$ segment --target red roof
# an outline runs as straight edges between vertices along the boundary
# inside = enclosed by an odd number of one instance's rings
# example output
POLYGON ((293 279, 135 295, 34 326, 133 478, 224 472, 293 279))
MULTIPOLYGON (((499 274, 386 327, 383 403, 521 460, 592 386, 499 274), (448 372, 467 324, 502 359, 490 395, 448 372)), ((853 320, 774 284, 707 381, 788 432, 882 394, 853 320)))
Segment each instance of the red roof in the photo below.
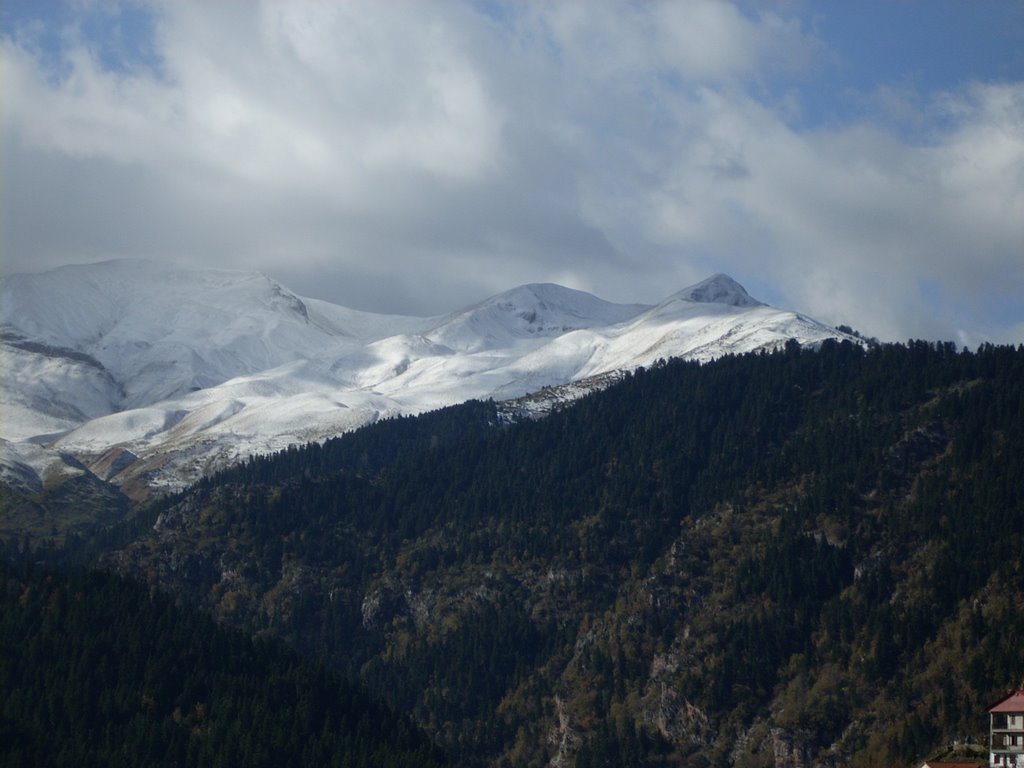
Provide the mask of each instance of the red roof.
POLYGON ((989 708, 989 713, 1024 713, 1024 690, 1016 690, 1007 697, 989 708))

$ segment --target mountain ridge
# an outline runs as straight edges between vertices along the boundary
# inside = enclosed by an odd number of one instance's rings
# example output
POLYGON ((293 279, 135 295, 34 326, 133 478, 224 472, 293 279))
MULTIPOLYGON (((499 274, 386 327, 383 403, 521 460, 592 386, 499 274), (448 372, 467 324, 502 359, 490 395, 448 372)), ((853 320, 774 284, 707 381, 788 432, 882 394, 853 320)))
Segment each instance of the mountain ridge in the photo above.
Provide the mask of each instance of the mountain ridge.
POLYGON ((733 306, 763 306, 763 303, 751 297, 741 285, 728 275, 722 273, 718 273, 702 281, 679 292, 674 296, 701 303, 721 303, 733 306))
POLYGON ((177 488, 218 467, 292 444, 322 439, 394 415, 419 413, 474 398, 512 400, 552 387, 582 393, 615 375, 671 356, 707 360, 726 354, 778 348, 791 338, 812 345, 848 334, 754 300, 735 280, 721 273, 676 293, 657 305, 611 303, 585 292, 549 283, 524 284, 447 315, 421 318, 363 312, 299 296, 262 273, 222 270, 192 270, 151 262, 123 260, 10 277, 3 286, 0 350, 5 439, 33 441, 118 471, 110 479, 143 495, 155 487, 177 488), (33 344, 70 352, 60 361, 49 359, 33 344), (135 463, 111 462, 109 452, 138 457, 135 463))

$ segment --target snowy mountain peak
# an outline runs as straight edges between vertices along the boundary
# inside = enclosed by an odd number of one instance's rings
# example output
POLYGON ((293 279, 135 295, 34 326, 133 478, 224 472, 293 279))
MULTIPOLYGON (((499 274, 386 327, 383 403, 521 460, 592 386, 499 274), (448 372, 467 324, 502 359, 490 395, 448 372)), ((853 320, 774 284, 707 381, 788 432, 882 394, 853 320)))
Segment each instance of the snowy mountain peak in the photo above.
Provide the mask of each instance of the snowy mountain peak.
POLYGON ((728 275, 719 273, 681 291, 674 297, 700 303, 709 303, 724 304, 736 307, 750 307, 763 306, 763 304, 750 296, 742 286, 728 275))
POLYGON ((10 276, 0 290, 0 439, 0 483, 33 483, 44 460, 64 467, 63 454, 77 458, 94 474, 128 488, 177 486, 249 456, 335 435, 392 415, 417 413, 476 397, 508 401, 547 390, 527 411, 604 386, 625 371, 673 357, 705 361, 729 354, 776 349, 793 339, 812 345, 844 334, 801 316, 761 304, 729 277, 718 274, 653 306, 611 303, 585 292, 547 283, 522 285, 444 317, 422 318, 376 315, 300 297, 261 273, 187 269, 151 262, 120 261, 63 268, 42 274, 10 276))
POLYGON ((101 400, 115 402, 120 409, 137 407, 197 389, 214 386, 238 375, 255 373, 297 359, 303 359, 334 343, 342 332, 325 319, 313 327, 306 302, 271 278, 256 272, 185 268, 144 260, 115 260, 92 264, 67 266, 40 274, 14 275, 4 282, 0 304, 0 325, 10 336, 58 350, 70 350, 93 359, 113 382, 101 400))
POLYGON ((484 300, 481 304, 486 305, 505 303, 548 303, 554 306, 570 306, 578 302, 601 301, 590 294, 553 283, 530 283, 515 287, 484 300))
POLYGON ((551 283, 535 283, 523 285, 489 298, 472 309, 487 307, 496 308, 531 322, 544 319, 562 322, 567 318, 576 318, 588 324, 596 322, 606 323, 610 320, 618 321, 636 314, 645 308, 639 305, 619 305, 608 302, 586 292, 551 283))
POLYGON ((430 340, 460 351, 477 351, 497 345, 504 346, 517 339, 550 338, 575 330, 619 323, 635 316, 648 308, 642 305, 624 305, 611 303, 585 292, 549 283, 525 284, 494 296, 445 318, 427 335, 430 340))
POLYGON ((275 315, 280 321, 308 323, 308 310, 300 298, 262 273, 215 269, 189 269, 147 260, 121 259, 90 264, 70 265, 39 274, 13 275, 4 281, 0 318, 3 325, 31 338, 57 346, 99 345, 125 331, 135 339, 150 342, 168 337, 183 327, 209 335, 219 332, 223 325, 254 314, 275 315), (211 322, 211 312, 220 316, 220 322, 211 322))

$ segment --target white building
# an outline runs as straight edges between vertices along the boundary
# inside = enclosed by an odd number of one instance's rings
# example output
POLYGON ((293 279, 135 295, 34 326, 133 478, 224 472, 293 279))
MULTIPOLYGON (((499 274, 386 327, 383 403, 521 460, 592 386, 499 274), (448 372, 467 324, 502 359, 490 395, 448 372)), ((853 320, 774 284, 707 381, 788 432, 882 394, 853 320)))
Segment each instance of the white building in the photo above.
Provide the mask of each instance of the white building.
POLYGON ((1024 768, 1024 690, 1017 690, 989 708, 990 718, 990 747, 989 764, 990 768, 1024 768))

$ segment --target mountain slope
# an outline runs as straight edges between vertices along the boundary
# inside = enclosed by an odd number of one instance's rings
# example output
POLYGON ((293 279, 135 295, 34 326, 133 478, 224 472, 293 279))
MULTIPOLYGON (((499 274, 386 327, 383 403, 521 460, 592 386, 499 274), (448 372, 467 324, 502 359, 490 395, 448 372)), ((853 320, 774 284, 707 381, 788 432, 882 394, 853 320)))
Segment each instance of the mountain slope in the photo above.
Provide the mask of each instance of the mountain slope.
POLYGON ((0 763, 6 766, 207 766, 230 765, 402 767, 416 768, 444 765, 438 751, 403 718, 371 699, 363 688, 302 659, 279 643, 255 640, 213 623, 207 617, 175 606, 171 598, 107 574, 12 573, 0 565, 0 687, 4 692, 4 706, 0 714, 0 763))
POLYGON ((51 538, 59 543, 68 535, 87 535, 98 528, 110 525, 124 518, 130 511, 130 500, 116 487, 106 483, 70 455, 24 443, 12 443, 0 438, 0 538, 38 541, 51 538))
POLYGON ((870 350, 826 341, 816 353, 792 344, 773 354, 726 358, 703 365, 678 361, 653 366, 546 418, 497 428, 497 406, 473 402, 418 418, 388 421, 334 440, 236 466, 163 506, 153 531, 109 558, 108 565, 175 592, 229 623, 275 634, 352 672, 443 741, 462 765, 910 766, 957 737, 985 738, 985 705, 1024 675, 1018 637, 1024 629, 1022 456, 1024 445, 1024 350, 994 347, 960 355, 952 345, 886 346, 870 350))
POLYGON ((428 339, 457 351, 471 353, 494 348, 506 348, 524 340, 550 339, 578 329, 612 326, 629 319, 648 308, 642 305, 619 305, 604 301, 587 293, 552 284, 532 284, 518 287, 445 318, 424 334, 428 339))
POLYGON ((0 374, 3 387, 0 391, 3 436, 8 439, 44 438, 50 434, 60 434, 88 420, 111 412, 119 407, 124 397, 120 384, 100 362, 87 354, 71 348, 53 346, 28 339, 12 331, 0 332, 0 374))
POLYGON ((262 274, 214 270, 185 270, 154 262, 125 260, 65 267, 37 275, 13 275, 5 281, 2 299, 4 330, 34 342, 75 350, 96 359, 125 390, 118 407, 125 409, 143 406, 326 351, 333 353, 419 325, 419 320, 405 321, 337 308, 319 301, 311 312, 305 301, 262 274))
POLYGON ((573 397, 619 374, 673 355, 706 361, 727 354, 778 348, 791 338, 812 346, 844 334, 801 316, 759 303, 729 277, 719 274, 654 306, 612 304, 585 293, 549 284, 524 285, 442 318, 406 318, 362 313, 297 296, 263 275, 221 271, 187 271, 153 263, 120 261, 12 277, 4 285, 2 399, 7 416, 1 437, 43 444, 78 457, 105 477, 142 496, 153 486, 176 487, 251 455, 329 437, 384 417, 422 412, 474 398, 506 400, 573 383, 573 397))

